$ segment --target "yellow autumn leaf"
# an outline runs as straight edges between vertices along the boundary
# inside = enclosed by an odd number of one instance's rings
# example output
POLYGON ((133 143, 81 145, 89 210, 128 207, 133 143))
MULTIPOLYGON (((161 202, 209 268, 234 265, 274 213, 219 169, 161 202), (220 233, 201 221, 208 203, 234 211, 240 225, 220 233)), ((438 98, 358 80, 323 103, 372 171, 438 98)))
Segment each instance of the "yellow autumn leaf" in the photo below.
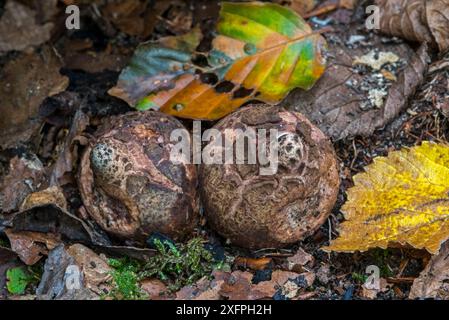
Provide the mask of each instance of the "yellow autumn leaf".
POLYGON ((365 251, 374 247, 386 248, 392 244, 409 245, 415 248, 425 249, 432 253, 438 252, 441 244, 449 238, 449 146, 444 144, 437 144, 430 142, 424 142, 423 145, 392 152, 386 157, 379 157, 374 159, 374 163, 366 167, 365 172, 354 176, 354 187, 348 190, 348 199, 342 208, 346 221, 341 224, 339 237, 322 250, 344 252, 365 251))

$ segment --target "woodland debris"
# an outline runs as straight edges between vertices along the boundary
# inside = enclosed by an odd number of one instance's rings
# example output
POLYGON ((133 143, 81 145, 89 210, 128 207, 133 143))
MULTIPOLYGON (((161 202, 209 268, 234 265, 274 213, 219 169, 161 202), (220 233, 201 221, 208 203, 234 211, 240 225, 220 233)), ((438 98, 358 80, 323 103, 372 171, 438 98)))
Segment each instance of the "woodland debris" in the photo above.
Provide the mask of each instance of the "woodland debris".
POLYGON ((449 242, 446 241, 438 254, 433 256, 425 268, 421 273, 418 278, 415 279, 411 288, 409 296, 410 299, 436 299, 449 300, 449 242))
POLYGON ((54 25, 52 22, 48 22, 41 25, 37 23, 37 12, 18 1, 8 0, 5 5, 5 11, 0 19, 0 52, 14 50, 20 51, 28 49, 41 44, 49 40, 51 35, 51 31, 54 25))
POLYGON ((62 63, 54 49, 49 46, 44 46, 39 52, 29 53, 22 53, 16 58, 9 61, 1 70, 2 84, 0 87, 0 101, 2 101, 2 111, 3 115, 0 119, 0 147, 4 149, 18 145, 21 142, 32 140, 37 140, 38 133, 43 123, 38 114, 40 105, 44 99, 65 90, 69 83, 69 79, 59 73, 62 63))
POLYGON ((153 300, 157 300, 164 299, 164 298, 163 294, 168 290, 167 286, 161 281, 157 279, 146 279, 140 282, 140 286, 144 292, 148 295, 148 299, 153 300))
POLYGON ((101 295, 105 294, 110 290, 109 283, 111 279, 111 269, 108 264, 87 247, 79 244, 75 244, 67 247, 60 245, 51 251, 45 263, 44 270, 41 281, 37 290, 37 298, 43 300, 74 300, 99 299, 101 295))
MULTIPOLYGON (((427 46, 423 45, 415 53, 408 45, 392 42, 384 43, 381 37, 374 35, 370 35, 369 47, 362 45, 346 45, 344 40, 357 31, 342 28, 330 38, 329 45, 330 49, 328 67, 324 75, 310 91, 295 90, 280 104, 286 108, 300 112, 306 116, 326 134, 335 140, 339 140, 355 136, 369 136, 378 128, 382 127, 390 122, 407 106, 407 102, 424 79, 428 64, 430 60, 427 46), (353 65, 353 60, 370 52, 375 48, 381 52, 390 52, 401 58, 397 62, 384 65, 383 69, 375 71, 369 67, 361 65, 353 65)), ((378 68, 377 63, 373 65, 378 68)))
POLYGON ((414 41, 427 42, 437 45, 441 51, 445 51, 449 46, 449 0, 435 0, 431 1, 423 0, 376 0, 376 4, 380 7, 380 27, 382 31, 388 34, 414 41))
POLYGON ((266 269, 271 263, 272 265, 272 260, 273 259, 264 257, 265 258, 257 258, 240 257, 236 257, 234 260, 234 265, 235 267, 248 268, 254 270, 261 270, 266 269))
POLYGON ((61 241, 56 235, 49 233, 27 232, 29 231, 15 232, 9 229, 8 229, 4 231, 9 239, 11 245, 11 249, 18 254, 19 258, 27 265, 33 265, 41 259, 42 257, 47 255, 50 250, 57 246, 61 241))
POLYGON ((28 195, 36 191, 45 185, 45 172, 43 164, 36 155, 29 153, 22 154, 24 155, 14 157, 9 161, 8 174, 1 179, 0 186, 0 207, 2 213, 8 213, 19 210, 22 203, 28 195))
POLYGON ((313 265, 314 261, 314 257, 308 253, 303 250, 302 248, 298 248, 298 249, 294 255, 288 258, 287 259, 288 269, 292 271, 299 272, 303 271, 303 267, 307 265, 313 265))

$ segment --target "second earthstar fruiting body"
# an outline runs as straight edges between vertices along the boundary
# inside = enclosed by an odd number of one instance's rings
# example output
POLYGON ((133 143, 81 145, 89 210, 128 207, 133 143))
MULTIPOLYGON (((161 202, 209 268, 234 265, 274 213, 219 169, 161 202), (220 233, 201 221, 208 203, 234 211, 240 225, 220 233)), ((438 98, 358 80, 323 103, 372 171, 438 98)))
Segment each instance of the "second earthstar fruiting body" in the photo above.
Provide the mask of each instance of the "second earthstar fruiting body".
POLYGON ((251 105, 243 108, 221 120, 214 128, 222 132, 226 129, 240 129, 244 131, 248 128, 269 130, 276 129, 279 133, 277 140, 279 148, 277 173, 270 175, 259 175, 260 164, 202 164, 199 173, 201 196, 208 223, 217 233, 230 240, 232 244, 252 249, 272 247, 281 247, 301 240, 315 232, 327 219, 336 201, 339 188, 339 177, 336 157, 332 144, 323 133, 301 114, 278 109, 274 106, 260 105, 251 105))

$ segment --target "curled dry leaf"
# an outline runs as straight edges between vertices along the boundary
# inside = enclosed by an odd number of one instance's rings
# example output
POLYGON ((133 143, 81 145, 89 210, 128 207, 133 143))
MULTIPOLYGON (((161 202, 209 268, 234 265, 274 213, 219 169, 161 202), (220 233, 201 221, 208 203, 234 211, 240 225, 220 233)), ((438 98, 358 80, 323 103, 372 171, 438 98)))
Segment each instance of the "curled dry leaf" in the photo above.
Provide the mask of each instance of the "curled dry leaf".
POLYGON ((220 291, 220 295, 230 300, 249 300, 249 294, 251 290, 251 281, 253 277, 252 273, 245 271, 246 272, 238 271, 233 271, 230 275, 225 281, 222 285, 220 291))
POLYGON ((86 223, 77 217, 68 212, 64 207, 66 202, 61 189, 57 187, 53 187, 31 195, 24 201, 23 210, 13 214, 3 224, 15 232, 28 231, 32 232, 51 233, 55 234, 64 241, 82 242, 80 243, 104 245, 109 244, 109 240, 102 235, 96 232, 86 223))
POLYGON ((301 248, 299 248, 295 254, 287 259, 287 266, 289 270, 297 272, 301 272, 303 271, 303 267, 307 265, 313 265, 314 261, 314 257, 308 253, 306 252, 301 248))
POLYGON ((245 3, 225 3, 221 7, 219 21, 217 27, 218 35, 213 39, 212 49, 208 55, 209 66, 205 67, 195 66, 192 62, 192 51, 196 42, 190 41, 187 50, 178 45, 146 44, 138 48, 129 66, 122 71, 117 86, 110 90, 110 94, 123 99, 140 110, 154 109, 183 118, 215 120, 227 115, 246 102, 255 98, 268 103, 276 103, 295 87, 310 89, 324 71, 326 63, 324 56, 326 42, 318 32, 314 32, 301 17, 289 9, 275 4, 255 2, 245 3))
POLYGON ((89 117, 80 110, 77 110, 74 116, 71 127, 63 143, 63 145, 55 163, 52 169, 52 173, 50 177, 50 185, 64 185, 63 178, 65 174, 71 172, 78 159, 78 144, 87 144, 87 139, 81 135, 89 124, 89 117))
POLYGON ((447 241, 442 247, 439 253, 431 258, 425 269, 421 273, 418 278, 415 279, 411 288, 409 296, 410 299, 436 299, 449 300, 449 241, 447 241))
POLYGON ((47 234, 53 234, 54 238, 66 242, 79 242, 85 244, 92 245, 98 251, 116 257, 121 257, 126 256, 140 260, 144 260, 154 255, 155 250, 146 248, 139 248, 128 246, 113 245, 105 234, 101 233, 90 221, 84 221, 68 212, 66 208, 66 201, 60 188, 56 187, 52 187, 45 190, 30 195, 24 202, 22 210, 14 214, 1 224, 16 234, 21 234, 25 232, 38 233, 42 233, 39 235, 32 234, 34 238, 44 239, 47 234))
POLYGON ((195 284, 186 286, 184 287, 176 293, 176 300, 218 300, 222 299, 220 292, 222 285, 228 280, 232 273, 216 270, 212 272, 212 279, 207 281, 207 278, 203 278, 196 282, 195 284))
POLYGON ((104 239, 98 235, 97 235, 80 219, 53 204, 47 204, 35 207, 16 213, 6 225, 9 226, 15 231, 32 231, 45 233, 50 232, 60 234, 63 240, 68 241, 76 241, 84 243, 103 243, 104 239))
POLYGON ((289 299, 295 298, 302 289, 305 289, 311 286, 315 280, 315 274, 311 272, 306 272, 299 274, 294 272, 277 270, 272 273, 271 280, 267 281, 263 281, 253 286, 249 298, 252 299, 272 299, 278 292, 282 295, 289 299))
POLYGON ((427 42, 436 44, 442 52, 449 48, 449 0, 377 0, 376 2, 380 9, 380 26, 382 31, 391 35, 401 37, 412 41, 427 42))
POLYGON ((389 43, 384 43, 380 37, 372 34, 372 39, 368 39, 366 35, 358 35, 355 31, 340 29, 337 33, 329 35, 333 40, 330 44, 329 65, 324 75, 310 91, 296 89, 280 104, 285 107, 302 113, 321 129, 326 134, 336 140, 358 135, 367 136, 391 121, 405 108, 408 100, 422 81, 426 72, 429 59, 426 45, 421 46, 416 53, 405 44, 389 43), (370 46, 354 44, 352 39, 356 37, 361 37, 365 42, 369 42, 370 46), (394 63, 394 56, 400 57, 401 61, 394 63), (373 70, 371 66, 376 68, 380 65, 381 71, 373 70), (359 62, 368 66, 361 66, 359 62))
POLYGON ((43 164, 37 157, 36 155, 27 153, 20 157, 16 156, 11 159, 9 164, 8 173, 6 176, 2 177, 0 184, 0 211, 3 213, 8 213, 19 210, 22 203, 28 195, 36 191, 44 185, 45 181, 45 173, 43 164))
POLYGON ((82 70, 91 73, 97 73, 109 70, 118 72, 125 67, 129 56, 131 52, 128 48, 109 43, 104 50, 98 51, 93 48, 93 42, 85 39, 64 39, 64 44, 61 53, 63 57, 65 68, 70 69, 82 70))
MULTIPOLYGON (((28 231, 15 231, 9 228, 5 228, 5 233, 9 239, 13 251, 15 251, 23 262, 28 265, 32 265, 39 261, 42 257, 44 255, 48 254, 48 251, 54 248, 57 244, 61 242, 59 235, 48 232, 44 233, 28 231)), ((21 210, 25 210, 42 205, 52 203, 61 208, 66 209, 67 205, 61 189, 57 187, 52 187, 41 191, 32 193, 26 197, 20 207, 21 210)))
POLYGON ((5 6, 5 11, 0 20, 0 52, 14 50, 21 51, 30 47, 39 45, 49 40, 51 35, 51 31, 53 28, 53 23, 49 22, 42 25, 37 24, 37 13, 30 8, 20 2, 9 0, 5 6))
POLYGON ((0 100, 2 103, 2 117, 0 117, 0 147, 5 149, 16 145, 20 142, 27 141, 40 130, 43 120, 38 117, 39 106, 44 99, 65 90, 69 84, 69 80, 66 76, 62 76, 59 72, 62 65, 60 60, 53 48, 46 46, 37 53, 23 53, 16 58, 8 62, 1 71, 2 86, 0 88, 0 100))
POLYGON ((386 157, 378 157, 374 159, 374 163, 366 167, 366 172, 354 176, 354 187, 348 190, 348 199, 341 209, 347 220, 340 225, 340 236, 323 249, 327 251, 350 252, 367 250, 374 247, 386 248, 392 244, 408 245, 418 249, 425 249, 431 253, 437 253, 442 243, 449 238, 449 146, 444 144, 437 144, 429 142, 424 142, 421 146, 414 147, 392 152, 386 157))
POLYGON ((53 186, 41 191, 30 194, 23 202, 20 208, 22 210, 26 210, 35 207, 48 204, 54 204, 62 209, 67 210, 67 203, 61 188, 57 186, 53 186))
POLYGON ((260 282, 254 285, 251 281, 254 276, 248 272, 234 271, 228 276, 224 278, 224 282, 221 287, 220 295, 229 299, 230 300, 249 300, 272 299, 275 294, 279 291, 283 295, 287 295, 287 298, 292 298, 296 296, 301 289, 305 289, 313 284, 315 277, 314 273, 308 272, 300 274, 293 272, 277 270, 273 272, 270 280, 260 282))
POLYGON ((48 254, 49 250, 54 249, 60 241, 56 235, 49 233, 27 232, 15 232, 10 229, 6 229, 5 232, 9 240, 11 245, 11 249, 18 254, 19 258, 27 265, 33 265, 40 260, 43 256, 48 254))
POLYGON ((37 298, 41 300, 84 300, 99 299, 101 294, 110 288, 108 283, 111 279, 111 269, 105 261, 88 248, 79 244, 75 244, 67 247, 60 245, 51 251, 45 263, 44 270, 40 283, 36 291, 37 298), (72 287, 66 285, 69 275, 72 287))

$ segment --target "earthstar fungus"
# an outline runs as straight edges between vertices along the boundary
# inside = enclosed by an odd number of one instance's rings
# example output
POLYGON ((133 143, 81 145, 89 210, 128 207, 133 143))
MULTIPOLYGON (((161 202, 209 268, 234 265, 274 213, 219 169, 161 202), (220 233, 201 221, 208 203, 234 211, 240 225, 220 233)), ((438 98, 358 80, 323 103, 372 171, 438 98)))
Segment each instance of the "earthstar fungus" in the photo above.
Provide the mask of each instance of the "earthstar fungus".
POLYGON ((201 164, 199 174, 201 195, 208 223, 214 230, 234 244, 251 249, 271 247, 281 247, 301 240, 315 232, 327 219, 335 203, 339 188, 339 177, 335 153, 329 140, 323 133, 301 114, 278 109, 278 107, 265 105, 253 105, 241 109, 218 122, 214 127, 222 132, 226 129, 243 129, 247 128, 262 129, 277 129, 279 133, 278 140, 279 151, 277 172, 272 175, 259 175, 260 163, 252 164, 201 164))
POLYGON ((158 232, 179 240, 192 232, 198 218, 196 191, 197 177, 195 165, 173 162, 170 158, 171 143, 169 134, 176 129, 183 129, 182 123, 170 116, 154 111, 147 112, 133 112, 118 116, 107 118, 96 132, 82 158, 78 181, 83 202, 90 216, 107 232, 119 238, 142 242, 151 233, 158 232))

